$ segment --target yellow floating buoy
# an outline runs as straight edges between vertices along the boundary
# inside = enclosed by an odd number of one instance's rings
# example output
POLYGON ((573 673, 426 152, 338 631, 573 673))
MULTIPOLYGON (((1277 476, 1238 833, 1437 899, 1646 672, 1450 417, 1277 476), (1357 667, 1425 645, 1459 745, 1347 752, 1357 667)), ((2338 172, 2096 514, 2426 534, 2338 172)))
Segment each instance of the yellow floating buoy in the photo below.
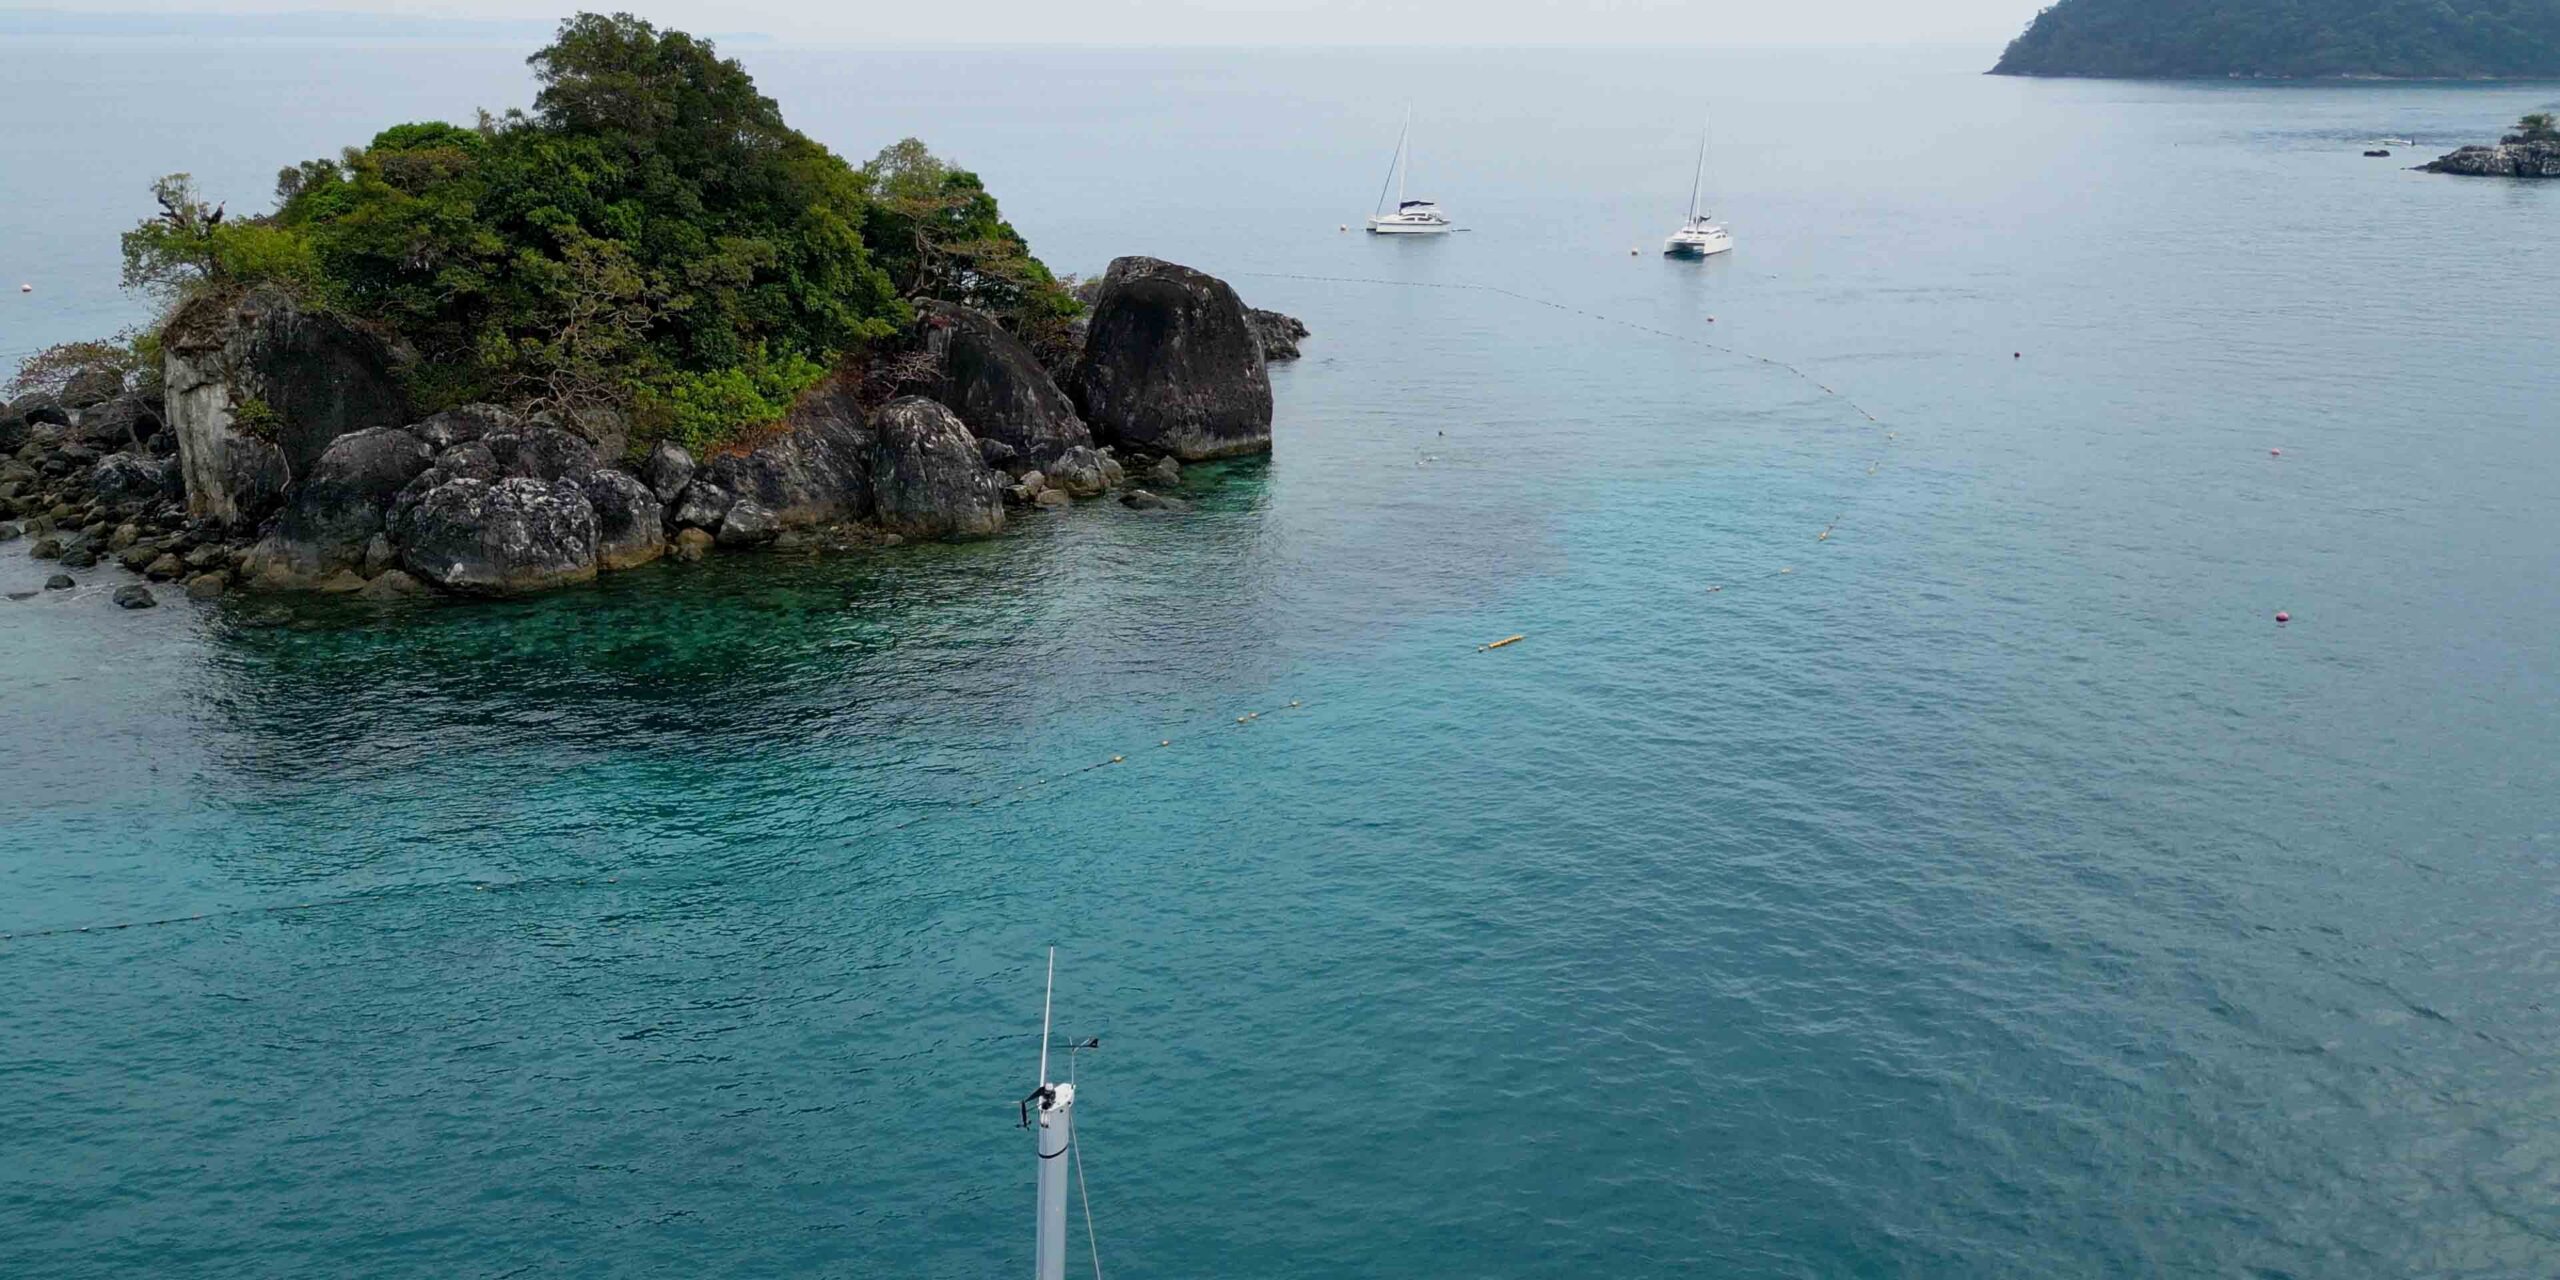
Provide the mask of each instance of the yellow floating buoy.
POLYGON ((1113 764, 1122 763, 1125 757, 1118 755, 1111 757, 1109 763, 1113 764))
POLYGON ((1526 638, 1525 634, 1517 634, 1480 646, 1478 652, 1484 652, 1509 646, 1518 643, 1526 638))

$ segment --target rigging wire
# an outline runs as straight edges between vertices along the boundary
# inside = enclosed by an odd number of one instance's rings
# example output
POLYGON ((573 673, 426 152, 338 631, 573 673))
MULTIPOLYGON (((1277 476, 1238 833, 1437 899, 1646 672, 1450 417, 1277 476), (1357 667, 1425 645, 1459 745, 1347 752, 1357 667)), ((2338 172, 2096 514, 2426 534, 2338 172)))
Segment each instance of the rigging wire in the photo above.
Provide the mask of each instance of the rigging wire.
POLYGON ((1094 1232, 1089 1196, 1081 1163, 1082 1130, 1080 1125, 1070 1144, 1080 1200, 1082 1201, 1088 1240, 1095 1280, 1103 1280, 1103 1273, 1098 1252, 1098 1242, 1094 1232))

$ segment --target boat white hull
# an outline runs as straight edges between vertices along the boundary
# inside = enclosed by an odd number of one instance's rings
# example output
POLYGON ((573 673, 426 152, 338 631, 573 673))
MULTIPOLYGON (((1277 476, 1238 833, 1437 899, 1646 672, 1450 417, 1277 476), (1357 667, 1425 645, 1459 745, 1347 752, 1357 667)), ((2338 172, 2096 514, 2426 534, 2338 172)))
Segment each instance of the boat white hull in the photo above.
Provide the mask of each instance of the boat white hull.
POLYGON ((1728 252, 1734 248, 1734 242, 1728 234, 1707 237, 1693 238, 1676 236, 1667 240, 1664 251, 1666 256, 1690 258, 1704 258, 1728 252))
POLYGON ((1448 223, 1426 223, 1402 222, 1372 218, 1368 221, 1367 228, 1370 233, 1385 235, 1433 235, 1446 234, 1454 228, 1448 223))

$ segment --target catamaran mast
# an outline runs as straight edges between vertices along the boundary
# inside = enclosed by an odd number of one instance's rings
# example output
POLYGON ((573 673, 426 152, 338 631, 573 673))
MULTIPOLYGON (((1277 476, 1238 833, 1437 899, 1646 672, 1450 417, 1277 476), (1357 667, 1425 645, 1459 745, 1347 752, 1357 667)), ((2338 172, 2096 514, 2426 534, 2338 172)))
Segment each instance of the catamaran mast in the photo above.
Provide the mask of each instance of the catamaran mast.
POLYGON ((1400 139, 1397 190, 1397 208, 1401 213, 1407 196, 1407 178, 1409 174, 1409 138, 1411 113, 1409 108, 1403 135, 1400 139))
POLYGON ((1702 192, 1703 168, 1708 146, 1708 133, 1706 127, 1702 126, 1702 138, 1693 185, 1692 199, 1689 208, 1688 225, 1695 224, 1700 216, 1700 200, 1702 192))
POLYGON ((1383 213, 1387 185, 1393 184, 1396 189, 1400 209, 1404 196, 1404 163, 1410 128, 1411 112, 1409 107, 1394 155, 1391 159, 1390 172, 1382 186, 1377 212, 1383 213))
POLYGON ((1037 1239, 1035 1252, 1036 1280, 1064 1280, 1066 1249, 1066 1202, 1069 1171, 1067 1157, 1072 1141, 1072 1109, 1075 1098, 1075 1084, 1053 1084, 1048 1077, 1052 998, 1054 992, 1055 946, 1049 950, 1037 1088, 1024 1101, 1025 1127, 1036 1127, 1037 1181, 1037 1239))

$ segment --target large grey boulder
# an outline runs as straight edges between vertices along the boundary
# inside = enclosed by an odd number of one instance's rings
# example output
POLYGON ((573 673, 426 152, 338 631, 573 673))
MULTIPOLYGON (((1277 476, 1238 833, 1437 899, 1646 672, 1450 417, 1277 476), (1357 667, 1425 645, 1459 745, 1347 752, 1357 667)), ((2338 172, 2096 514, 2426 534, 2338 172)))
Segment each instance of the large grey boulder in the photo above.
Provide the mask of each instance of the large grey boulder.
POLYGON ((736 497, 726 489, 705 479, 697 479, 688 485, 669 511, 665 520, 671 529, 695 528, 716 532, 736 497))
POLYGON ((70 439, 105 450, 115 450, 139 446, 160 432, 163 424, 158 410, 140 396, 123 395, 87 406, 78 411, 70 439))
POLYGON ((167 417, 177 443, 191 513, 237 524, 253 523, 275 505, 292 479, 306 472, 337 437, 370 427, 399 426, 409 420, 397 372, 402 355, 370 333, 328 313, 305 309, 281 290, 261 289, 242 294, 204 296, 182 307, 162 330, 167 417))
POLYGON ((581 483, 595 513, 597 529, 597 561, 599 570, 612 571, 634 567, 658 559, 668 550, 660 500, 647 484, 620 470, 600 469, 592 472, 581 483))
POLYGON ((293 492, 276 527, 249 552, 242 569, 253 583, 271 588, 301 586, 337 571, 361 566, 371 540, 387 528, 388 509, 407 486, 431 467, 430 447, 410 431, 397 428, 372 428, 345 435, 332 442, 293 492))
POLYGON ((65 408, 74 410, 83 409, 118 396, 125 390, 125 375, 120 369, 102 365, 93 365, 78 369, 66 381, 60 394, 60 401, 65 408))
POLYGON ((490 434, 475 442, 490 453, 501 476, 528 478, 547 482, 581 479, 598 469, 601 462, 594 447, 584 438, 552 426, 529 424, 515 431, 490 434))
POLYGON ((716 534, 717 544, 724 547, 741 547, 761 545, 775 541, 782 529, 776 514, 752 498, 741 498, 730 505, 716 534))
POLYGON ((43 423, 65 426, 71 425, 71 416, 58 391, 42 389, 25 393, 8 402, 5 408, 0 408, 0 421, 15 422, 22 426, 43 423))
POLYGON ((629 422, 619 411, 600 405, 542 411, 532 419, 535 424, 564 431, 579 438, 602 460, 609 462, 620 460, 629 448, 629 422))
POLYGON ((90 469, 89 488, 98 498, 110 504, 156 499, 166 495, 174 479, 174 468, 168 461, 141 457, 129 453, 115 453, 101 459, 90 469))
POLYGON ((1311 334, 1302 321, 1282 313, 1265 309, 1248 308, 1248 317, 1267 363, 1301 358, 1298 342, 1311 334))
POLYGON ((943 405, 918 395, 892 400, 877 411, 871 424, 876 437, 871 463, 873 519, 882 529, 910 536, 965 537, 989 535, 1002 530, 1004 520, 1000 475, 986 466, 967 427, 943 405))
POLYGON ((1097 496, 1125 482, 1125 470, 1114 458, 1088 447, 1070 450, 1058 457, 1041 473, 1045 487, 1063 490, 1073 497, 1086 498, 1097 496))
POLYGON ((2419 168, 2428 172, 2466 176, 2493 176, 2535 178, 2560 178, 2560 141, 2526 141, 2518 135, 2495 146, 2465 146, 2419 168))
POLYGON ((1092 435, 1068 396, 1060 390, 1028 347, 984 313, 948 302, 926 300, 918 304, 917 340, 931 373, 907 388, 935 399, 952 410, 983 444, 995 444, 1011 450, 1014 457, 1036 467, 1068 449, 1092 444, 1092 435))
POLYGON ((1187 461, 1269 451, 1271 441, 1272 396, 1260 339, 1233 289, 1222 281, 1190 268, 1147 257, 1125 257, 1112 261, 1100 285, 1075 383, 1084 418, 1098 438, 1187 461))
POLYGON ((397 519, 391 535, 403 568, 418 578, 450 591, 483 595, 520 595, 593 579, 598 567, 598 521, 585 492, 578 484, 513 477, 494 481, 458 478, 432 489, 397 519))
POLYGON ((852 378, 836 373, 802 395, 776 431, 746 452, 716 456, 702 465, 693 485, 707 481, 740 500, 752 500, 772 513, 781 526, 787 528, 860 519, 867 514, 872 477, 872 430, 865 420, 852 378))
POLYGON ((662 441, 654 446, 641 464, 640 477, 653 491, 662 502, 672 503, 680 496, 698 470, 696 461, 686 449, 670 441, 662 441))
POLYGON ((520 416, 502 407, 484 403, 474 403, 443 410, 413 425, 410 430, 433 449, 439 452, 457 445, 478 441, 490 435, 520 431, 526 424, 520 416))

